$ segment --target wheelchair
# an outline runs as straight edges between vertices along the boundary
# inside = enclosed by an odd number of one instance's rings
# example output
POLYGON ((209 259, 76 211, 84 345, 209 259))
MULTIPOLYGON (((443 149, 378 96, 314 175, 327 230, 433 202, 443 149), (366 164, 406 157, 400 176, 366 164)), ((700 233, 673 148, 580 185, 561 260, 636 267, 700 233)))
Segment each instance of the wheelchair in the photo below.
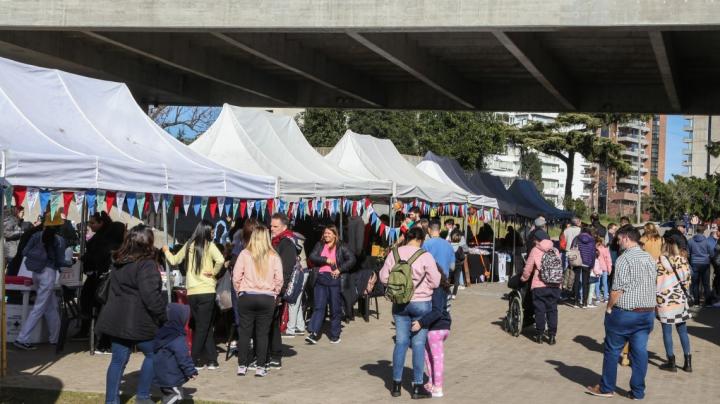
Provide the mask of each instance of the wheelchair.
POLYGON ((517 337, 522 333, 523 329, 534 324, 534 310, 530 285, 530 279, 526 282, 521 282, 521 277, 525 259, 524 254, 517 254, 515 255, 518 264, 514 265, 515 271, 508 281, 508 287, 513 290, 506 295, 508 300, 508 309, 505 317, 503 320, 503 329, 511 335, 517 337))

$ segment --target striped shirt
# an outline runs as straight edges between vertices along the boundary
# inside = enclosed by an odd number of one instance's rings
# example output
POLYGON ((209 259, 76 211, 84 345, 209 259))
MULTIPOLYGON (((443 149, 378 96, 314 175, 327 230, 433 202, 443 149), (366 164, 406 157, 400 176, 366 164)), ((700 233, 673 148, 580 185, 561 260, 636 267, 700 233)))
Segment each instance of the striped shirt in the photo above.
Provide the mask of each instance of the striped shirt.
POLYGON ((638 308, 652 308, 656 306, 657 276, 657 267, 651 255, 644 251, 639 246, 626 249, 617 260, 614 274, 612 290, 622 290, 623 294, 617 302, 616 306, 625 310, 632 310, 638 308))

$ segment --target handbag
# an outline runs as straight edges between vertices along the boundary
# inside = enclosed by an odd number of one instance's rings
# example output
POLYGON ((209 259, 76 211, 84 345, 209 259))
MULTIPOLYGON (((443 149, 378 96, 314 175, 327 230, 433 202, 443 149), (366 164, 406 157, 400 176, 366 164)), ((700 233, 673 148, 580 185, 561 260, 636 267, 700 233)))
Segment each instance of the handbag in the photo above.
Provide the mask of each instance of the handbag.
POLYGON ((110 268, 108 271, 99 275, 98 279, 97 288, 95 292, 95 299, 98 304, 104 305, 108 300, 112 271, 110 268))
POLYGON ((216 284, 216 302, 222 312, 232 308, 232 274, 230 270, 226 270, 224 274, 216 284))
POLYGON ((569 263, 570 267, 578 267, 583 266, 582 256, 581 256, 579 248, 577 246, 577 236, 572 244, 571 248, 566 252, 566 256, 569 263))
POLYGON ((676 269, 674 265, 670 262, 670 265, 673 271, 686 298, 686 302, 688 306, 689 307, 693 307, 696 303, 692 295, 688 292, 686 288, 683 284, 676 269))

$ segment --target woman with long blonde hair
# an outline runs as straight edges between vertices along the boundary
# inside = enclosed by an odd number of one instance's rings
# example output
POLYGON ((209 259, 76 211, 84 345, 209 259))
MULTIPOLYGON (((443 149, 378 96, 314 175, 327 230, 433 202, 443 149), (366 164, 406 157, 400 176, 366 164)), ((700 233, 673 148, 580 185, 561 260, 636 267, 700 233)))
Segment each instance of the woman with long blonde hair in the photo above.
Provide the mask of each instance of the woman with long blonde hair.
POLYGON ((663 239, 660 235, 657 226, 653 223, 649 222, 644 225, 643 230, 643 235, 640 240, 643 250, 650 254, 656 262, 662 254, 663 239))
POLYGON ((233 284, 238 294, 237 304, 239 313, 238 360, 237 374, 242 377, 247 373, 249 362, 250 339, 254 336, 257 365, 255 376, 262 377, 267 375, 266 363, 270 329, 277 298, 283 284, 282 264, 280 258, 271 245, 268 228, 259 223, 253 232, 245 249, 239 255, 233 270, 233 284))

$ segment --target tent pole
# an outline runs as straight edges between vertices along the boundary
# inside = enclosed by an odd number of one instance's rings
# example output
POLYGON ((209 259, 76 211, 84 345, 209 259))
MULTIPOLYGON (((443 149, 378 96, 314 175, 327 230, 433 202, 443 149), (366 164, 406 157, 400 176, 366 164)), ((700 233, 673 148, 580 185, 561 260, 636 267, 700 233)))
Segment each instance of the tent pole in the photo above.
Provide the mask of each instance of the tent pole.
MULTIPOLYGON (((164 197, 162 201, 163 203, 163 230, 165 238, 165 245, 169 245, 168 220, 168 213, 169 209, 168 202, 168 198, 164 197)), ((165 260, 166 280, 166 284, 168 300, 168 303, 172 301, 171 297, 172 295, 172 286, 173 284, 172 279, 172 275, 167 260, 165 260)))
POLYGON ((340 241, 343 241, 344 236, 343 229, 343 198, 340 198, 340 203, 339 222, 339 233, 340 241))
MULTIPOLYGON (((3 231, 0 231, 0 269, 3 269, 0 273, 0 339, 0 378, 4 378, 7 370, 7 340, 6 317, 5 287, 6 259, 4 251, 5 237, 3 231)), ((5 217, 5 185, 3 184, 0 188, 2 191, 2 195, 0 195, 0 223, 4 223, 5 217)), ((5 171, 5 156, 3 152, 2 170, 5 171)), ((4 178, 0 177, 0 181, 4 181, 4 178)))
MULTIPOLYGON (((86 239, 88 215, 88 211, 87 198, 83 198, 83 203, 81 209, 80 244, 80 257, 83 257, 86 251, 86 239)), ((79 259, 80 265, 79 281, 83 282, 82 281, 84 265, 83 261, 79 259)))
POLYGON ((497 221, 493 214, 493 227, 495 227, 495 229, 493 233, 493 241, 491 257, 490 261, 491 265, 491 280, 494 279, 494 272, 496 256, 495 257, 496 241, 497 237, 499 234, 497 227, 497 221))

